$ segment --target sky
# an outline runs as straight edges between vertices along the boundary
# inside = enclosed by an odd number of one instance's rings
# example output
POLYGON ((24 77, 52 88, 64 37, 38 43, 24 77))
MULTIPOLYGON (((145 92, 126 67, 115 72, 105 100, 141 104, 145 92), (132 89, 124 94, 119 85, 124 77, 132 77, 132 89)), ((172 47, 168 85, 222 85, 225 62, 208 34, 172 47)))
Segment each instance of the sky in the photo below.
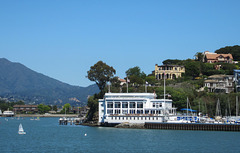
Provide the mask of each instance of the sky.
POLYGON ((116 70, 116 75, 123 79, 127 70, 138 65, 144 73, 149 74, 154 70, 155 64, 161 65, 164 60, 169 59, 183 59, 194 58, 195 53, 207 51, 213 52, 218 49, 227 46, 240 45, 240 22, 239 18, 240 14, 240 0, 171 0, 167 1, 163 0, 94 0, 89 1, 83 0, 49 0, 34 1, 32 0, 20 0, 2 1, 0 3, 0 58, 5 58, 13 62, 18 62, 35 71, 71 85, 86 87, 95 83, 87 79, 87 71, 100 60, 112 67, 116 70))

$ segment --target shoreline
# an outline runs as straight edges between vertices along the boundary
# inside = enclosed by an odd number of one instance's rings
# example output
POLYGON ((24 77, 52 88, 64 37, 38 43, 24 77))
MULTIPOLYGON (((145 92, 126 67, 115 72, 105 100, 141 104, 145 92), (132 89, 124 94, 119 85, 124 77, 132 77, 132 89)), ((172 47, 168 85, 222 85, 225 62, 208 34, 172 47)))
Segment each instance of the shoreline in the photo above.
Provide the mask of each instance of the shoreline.
MULTIPOLYGON (((78 117, 78 114, 65 114, 67 115, 63 114, 16 114, 12 117, 78 117)), ((3 117, 7 117, 5 116, 0 116, 3 117)))

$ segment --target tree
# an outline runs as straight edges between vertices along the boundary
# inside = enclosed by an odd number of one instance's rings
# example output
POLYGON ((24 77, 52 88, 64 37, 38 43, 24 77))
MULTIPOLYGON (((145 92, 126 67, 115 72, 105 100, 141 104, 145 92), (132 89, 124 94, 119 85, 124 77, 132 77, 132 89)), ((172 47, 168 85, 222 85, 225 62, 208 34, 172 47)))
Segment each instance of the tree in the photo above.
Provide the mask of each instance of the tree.
POLYGON ((196 61, 198 61, 202 62, 203 60, 204 55, 200 52, 197 52, 195 55, 196 61))
POLYGON ((87 115, 88 119, 88 121, 91 121, 95 119, 98 114, 97 111, 98 113, 98 101, 97 97, 98 97, 95 93, 95 95, 88 98, 88 107, 90 107, 90 109, 87 115))
POLYGON ((66 103, 66 105, 65 103, 61 112, 62 114, 65 113, 66 110, 66 113, 70 113, 69 112, 71 108, 71 105, 68 103, 66 103))
POLYGON ((188 76, 192 76, 194 78, 199 76, 201 71, 200 70, 200 62, 198 61, 186 60, 185 62, 185 66, 186 72, 184 73, 188 76))
POLYGON ((50 112, 50 107, 46 105, 42 104, 39 104, 38 106, 38 110, 40 114, 43 114, 48 112, 49 110, 50 112))
POLYGON ((143 72, 141 72, 141 70, 138 66, 134 66, 136 67, 130 68, 125 72, 128 78, 130 79, 131 83, 143 84, 144 82, 143 78, 144 80, 146 76, 147 75, 143 72))
POLYGON ((147 76, 146 75, 143 71, 142 73, 141 70, 138 66, 134 66, 136 67, 130 68, 125 72, 128 77, 131 76, 133 76, 134 75, 143 79, 147 76))
POLYGON ((54 105, 53 108, 54 111, 57 111, 57 105, 54 105))
POLYGON ((111 80, 116 72, 114 68, 110 66, 109 66, 105 63, 101 62, 103 61, 98 61, 95 65, 91 66, 89 71, 87 71, 88 75, 87 76, 90 81, 95 81, 100 90, 102 94, 103 97, 103 91, 105 87, 107 82, 111 80))
POLYGON ((144 79, 150 84, 155 84, 156 80, 155 76, 149 75, 151 76, 148 76, 144 79))
POLYGON ((162 62, 162 63, 166 65, 183 65, 183 61, 182 60, 174 59, 168 59, 162 62))

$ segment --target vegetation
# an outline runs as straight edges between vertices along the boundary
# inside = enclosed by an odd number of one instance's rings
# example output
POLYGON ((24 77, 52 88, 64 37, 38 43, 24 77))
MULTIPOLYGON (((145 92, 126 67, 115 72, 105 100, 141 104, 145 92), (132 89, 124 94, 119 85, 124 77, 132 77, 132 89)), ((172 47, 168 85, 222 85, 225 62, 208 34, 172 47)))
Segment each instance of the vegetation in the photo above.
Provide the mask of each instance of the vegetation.
MULTIPOLYGON (((223 63, 202 63, 203 54, 198 51, 195 55, 195 60, 191 59, 184 60, 172 59, 163 60, 163 64, 176 65, 183 65, 185 68, 185 73, 182 78, 178 78, 174 80, 166 80, 166 88, 167 98, 172 98, 174 107, 176 107, 178 111, 182 108, 186 108, 187 97, 189 99, 192 109, 198 110, 200 109, 202 113, 207 114, 212 117, 215 115, 216 109, 216 105, 218 98, 221 104, 221 109, 222 115, 235 115, 236 109, 236 96, 240 97, 240 94, 236 93, 225 94, 223 93, 209 93, 205 90, 197 91, 199 88, 204 87, 204 79, 211 75, 217 74, 221 74, 232 75, 234 69, 238 69, 239 65, 235 64, 223 63)), ((163 80, 156 80, 154 74, 147 75, 141 71, 140 67, 136 66, 137 67, 130 68, 125 72, 130 82, 128 85, 128 92, 146 92, 145 83, 146 81, 151 85, 147 87, 147 92, 151 93, 155 92, 159 98, 163 98, 164 89, 163 84, 163 80)), ((91 109, 88 115, 91 120, 98 115, 98 99, 100 98, 99 94, 96 94, 88 99, 88 105, 91 109)), ((217 50, 216 53, 231 53, 236 61, 240 59, 240 46, 234 46, 232 47, 227 47, 217 50)), ((111 83, 111 92, 127 92, 126 84, 121 87, 118 78, 112 78, 111 83)), ((107 88, 101 90, 106 92, 107 88)))
POLYGON ((41 115, 42 114, 49 112, 51 108, 47 105, 41 104, 39 104, 38 107, 38 111, 41 115))
POLYGON ((89 80, 94 81, 95 81, 98 87, 99 87, 100 93, 95 95, 88 98, 88 105, 90 108, 90 109, 87 116, 89 121, 94 120, 96 119, 98 115, 97 110, 98 112, 98 99, 104 98, 103 97, 106 91, 105 87, 106 87, 107 82, 111 82, 114 83, 118 82, 118 79, 113 75, 117 73, 116 72, 114 68, 101 61, 98 61, 95 65, 91 66, 89 71, 87 72, 88 74, 87 76, 89 80))
POLYGON ((14 102, 10 102, 6 100, 2 99, 0 101, 0 110, 2 110, 2 112, 7 110, 10 109, 8 110, 13 110, 13 106, 16 105, 24 105, 24 102, 22 101, 14 102))
POLYGON ((90 111, 89 109, 87 116, 88 121, 94 121, 98 120, 98 103, 99 95, 97 94, 94 95, 88 98, 88 107, 90 107, 90 111))
POLYGON ((141 69, 137 66, 134 67, 129 69, 125 72, 127 76, 131 83, 140 84, 144 84, 144 80, 146 76, 147 75, 143 72, 141 72, 141 69))
POLYGON ((112 80, 114 76, 115 73, 116 75, 116 72, 114 68, 110 66, 109 66, 105 63, 101 62, 103 61, 98 61, 95 65, 91 66, 89 71, 87 72, 88 74, 87 76, 90 81, 95 81, 100 90, 101 96, 102 98, 104 94, 104 92, 103 91, 105 87, 107 82, 110 82, 111 78, 112 80))
POLYGON ((63 114, 65 113, 68 114, 70 113, 71 105, 68 103, 64 104, 64 105, 60 113, 63 114))

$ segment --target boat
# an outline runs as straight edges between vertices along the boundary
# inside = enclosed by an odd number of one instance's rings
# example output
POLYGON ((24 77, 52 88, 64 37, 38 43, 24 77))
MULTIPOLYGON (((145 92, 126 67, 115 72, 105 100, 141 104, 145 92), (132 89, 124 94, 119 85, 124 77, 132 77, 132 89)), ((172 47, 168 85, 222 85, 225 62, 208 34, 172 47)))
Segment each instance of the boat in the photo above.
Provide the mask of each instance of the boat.
POLYGON ((23 128, 21 123, 20 122, 18 134, 26 134, 26 132, 24 132, 23 128))
POLYGON ((6 117, 10 117, 14 116, 14 112, 13 111, 9 111, 9 108, 6 112, 5 110, 2 115, 6 117))

